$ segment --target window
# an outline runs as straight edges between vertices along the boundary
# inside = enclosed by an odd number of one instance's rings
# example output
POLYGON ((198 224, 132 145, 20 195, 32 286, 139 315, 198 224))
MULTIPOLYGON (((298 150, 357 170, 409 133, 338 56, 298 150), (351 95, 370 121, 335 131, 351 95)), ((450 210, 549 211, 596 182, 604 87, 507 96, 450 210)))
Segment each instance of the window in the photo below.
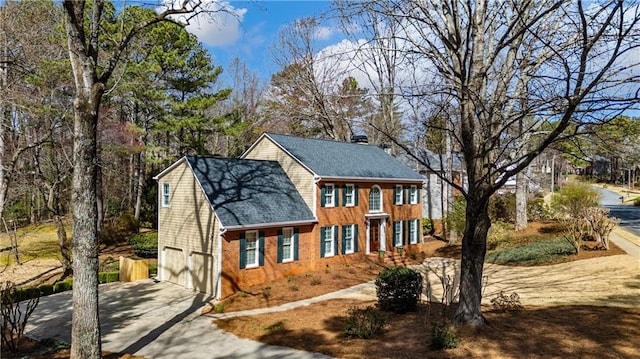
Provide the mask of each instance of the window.
POLYGON ((375 185, 371 188, 369 198, 369 211, 372 212, 381 212, 382 210, 382 196, 381 191, 379 186, 375 185))
POLYGON ((410 188, 409 193, 409 203, 411 204, 415 204, 419 203, 419 191, 416 185, 412 185, 410 188))
POLYGON ((357 187, 356 187, 352 184, 346 184, 343 188, 343 205, 346 206, 353 206, 357 205, 357 187))
POLYGON ((358 251, 357 247, 358 247, 357 239, 358 235, 358 226, 355 224, 350 224, 342 226, 342 254, 349 254, 354 253, 358 251))
POLYGON ((403 189, 402 185, 396 185, 394 188, 394 204, 399 205, 403 204, 403 189))
POLYGON ((414 219, 409 221, 409 243, 412 244, 417 244, 418 242, 419 231, 418 228, 418 219, 414 219))
POLYGON ((294 253, 294 232, 293 228, 284 228, 282 231, 282 241, 281 243, 282 257, 280 262, 288 262, 294 260, 293 251, 294 253))
POLYGON ((335 249, 337 245, 337 226, 328 226, 321 228, 321 257, 330 257, 335 255, 335 249))
POLYGON ((170 184, 168 183, 163 183, 162 186, 162 207, 170 207, 170 184))
POLYGON ((335 190, 335 186, 332 184, 326 184, 322 187, 322 191, 321 195, 322 197, 321 202, 321 206, 324 207, 335 207, 336 203, 337 191, 335 190))
POLYGON ((402 246, 403 243, 402 238, 402 233, 403 235, 402 228, 403 222, 401 221, 394 221, 393 224, 393 238, 394 246, 399 247, 397 246, 402 246))
POLYGON ((258 231, 247 231, 245 234, 246 246, 245 251, 246 255, 245 268, 255 267, 259 266, 259 254, 258 231))

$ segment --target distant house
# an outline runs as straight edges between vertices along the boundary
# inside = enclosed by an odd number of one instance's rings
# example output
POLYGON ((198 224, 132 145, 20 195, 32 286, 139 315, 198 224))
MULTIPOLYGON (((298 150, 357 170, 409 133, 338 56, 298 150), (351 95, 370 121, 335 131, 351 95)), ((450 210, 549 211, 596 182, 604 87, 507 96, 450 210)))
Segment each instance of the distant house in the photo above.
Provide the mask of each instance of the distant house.
POLYGON ((155 177, 159 185, 158 272, 161 279, 221 298, 247 287, 283 277, 321 268, 357 256, 385 254, 416 251, 422 240, 420 221, 423 177, 375 146, 313 139, 268 133, 261 136, 239 159, 193 156, 183 157, 155 177))
MULTIPOLYGON (((459 192, 456 190, 449 191, 449 185, 441 178, 446 176, 447 160, 445 154, 437 154, 425 148, 417 148, 412 152, 418 159, 405 153, 398 156, 401 161, 422 175, 424 179, 423 185, 422 208, 423 217, 437 221, 442 220, 446 213, 447 203, 453 201, 453 198, 449 198, 449 193, 454 195, 459 192), (428 163, 429 167, 423 165, 428 163)), ((459 154, 453 154, 450 161, 452 179, 454 183, 461 184, 464 188, 466 179, 461 157, 459 154)))

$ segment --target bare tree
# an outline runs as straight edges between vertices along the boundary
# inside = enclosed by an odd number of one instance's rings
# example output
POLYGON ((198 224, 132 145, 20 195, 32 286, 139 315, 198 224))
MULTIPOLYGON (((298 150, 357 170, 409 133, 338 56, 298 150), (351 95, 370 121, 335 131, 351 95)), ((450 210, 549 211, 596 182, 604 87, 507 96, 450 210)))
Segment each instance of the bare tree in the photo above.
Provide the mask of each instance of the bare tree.
POLYGON ((456 313, 457 321, 479 327, 485 326, 481 308, 483 267, 486 250, 487 233, 491 224, 488 214, 489 197, 510 178, 523 170, 546 148, 555 141, 575 134, 566 132, 570 125, 578 130, 589 124, 605 122, 632 106, 638 106, 640 19, 637 5, 621 0, 612 0, 585 4, 581 1, 526 1, 506 2, 481 0, 471 1, 386 1, 384 7, 370 6, 370 2, 353 2, 351 6, 360 10, 378 12, 394 20, 402 29, 402 51, 412 55, 425 74, 424 86, 407 91, 414 96, 429 96, 434 93, 449 95, 460 126, 453 128, 452 136, 463 153, 468 183, 467 188, 451 182, 466 198, 466 225, 463 233, 460 293, 460 303, 456 313), (523 123, 522 131, 516 130, 522 119, 531 118, 531 122, 523 123))
POLYGON ((122 58, 123 53, 133 39, 155 24, 165 21, 171 21, 183 25, 200 13, 226 11, 223 5, 198 1, 187 1, 172 3, 165 3, 154 16, 143 19, 133 24, 125 24, 124 19, 127 8, 122 9, 119 14, 123 21, 119 33, 102 36, 101 27, 106 15, 105 7, 111 5, 103 0, 95 0, 91 2, 64 0, 63 4, 69 53, 75 87, 74 104, 74 168, 72 184, 73 220, 73 233, 72 238, 74 283, 71 358, 101 358, 101 343, 98 313, 98 248, 97 235, 98 219, 96 187, 97 183, 97 130, 98 116, 101 102, 109 81, 122 58), (105 46, 105 38, 109 43, 110 53, 101 53, 105 46))
POLYGON ((369 112, 367 102, 365 98, 366 90, 359 88, 359 84, 345 71, 346 67, 341 63, 342 50, 322 51, 317 47, 317 36, 322 27, 313 17, 298 20, 281 31, 277 46, 273 49, 275 62, 281 67, 282 71, 272 76, 271 85, 266 94, 266 106, 268 115, 272 118, 281 121, 286 119, 288 128, 282 130, 300 135, 324 137, 340 141, 348 141, 353 134, 358 123, 362 122, 369 112), (346 102, 352 102, 352 106, 344 106, 346 102))
MULTIPOLYGON (((353 42, 356 46, 353 57, 353 65, 368 78, 368 83, 363 85, 371 87, 371 94, 377 106, 377 113, 369 119, 369 126, 365 128, 370 141, 379 144, 387 141, 381 131, 397 138, 402 137, 405 131, 401 121, 402 115, 398 101, 402 78, 399 74, 408 61, 406 54, 399 50, 401 27, 383 11, 371 11, 362 13, 350 14, 348 2, 337 2, 339 11, 344 15, 341 17, 344 31, 354 37, 353 42), (360 36, 364 36, 368 41, 360 41, 360 36), (355 22, 360 26, 353 26, 355 22)), ((372 2, 369 6, 385 7, 384 3, 378 2, 372 2)))

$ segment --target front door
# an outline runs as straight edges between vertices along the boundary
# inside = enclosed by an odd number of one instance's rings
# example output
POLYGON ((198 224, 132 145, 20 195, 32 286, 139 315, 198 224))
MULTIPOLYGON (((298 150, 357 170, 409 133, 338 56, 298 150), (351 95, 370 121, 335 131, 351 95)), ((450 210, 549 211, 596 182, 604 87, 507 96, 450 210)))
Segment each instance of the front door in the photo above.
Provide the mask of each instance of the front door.
POLYGON ((370 241, 370 252, 375 252, 379 251, 380 247, 380 220, 378 219, 371 219, 370 222, 370 237, 369 235, 370 241))

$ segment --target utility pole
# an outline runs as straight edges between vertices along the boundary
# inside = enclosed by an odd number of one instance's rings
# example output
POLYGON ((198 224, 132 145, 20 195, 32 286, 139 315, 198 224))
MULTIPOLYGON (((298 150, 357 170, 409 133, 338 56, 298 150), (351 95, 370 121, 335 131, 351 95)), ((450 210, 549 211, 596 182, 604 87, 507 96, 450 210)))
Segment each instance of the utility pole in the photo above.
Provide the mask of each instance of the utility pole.
POLYGON ((554 193, 555 189, 555 159, 556 155, 555 152, 552 156, 551 176, 551 193, 554 193))

